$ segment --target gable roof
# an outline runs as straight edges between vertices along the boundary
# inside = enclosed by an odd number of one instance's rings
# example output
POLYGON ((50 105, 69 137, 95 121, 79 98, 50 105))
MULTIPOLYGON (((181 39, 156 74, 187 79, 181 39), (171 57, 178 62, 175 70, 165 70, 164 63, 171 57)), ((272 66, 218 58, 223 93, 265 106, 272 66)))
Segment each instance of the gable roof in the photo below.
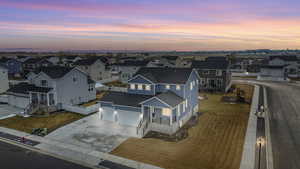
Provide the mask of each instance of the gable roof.
POLYGON ((50 77, 54 79, 62 78, 63 77, 73 69, 75 69, 70 67, 54 66, 50 66, 48 67, 43 67, 39 68, 34 72, 37 74, 41 72, 45 73, 46 74, 50 77))
POLYGON ((27 83, 24 82, 17 84, 8 89, 7 93, 8 92, 24 94, 29 94, 30 90, 32 92, 37 92, 48 93, 51 89, 52 91, 52 88, 42 87, 38 87, 32 84, 27 83))
POLYGON ((173 92, 169 91, 162 93, 155 96, 156 97, 165 103, 172 107, 174 107, 183 102, 184 100, 183 98, 177 95, 173 92))
POLYGON ((201 69, 228 69, 229 66, 229 62, 227 60, 223 60, 219 59, 221 60, 217 60, 211 61, 213 60, 199 61, 192 61, 192 65, 191 66, 192 68, 201 69))
POLYGON ((194 69, 188 68, 171 68, 151 67, 143 67, 132 77, 139 75, 143 76, 148 79, 155 83, 159 83, 178 84, 184 84, 188 81, 189 77, 193 70, 194 69))
POLYGON ((78 61, 74 62, 74 65, 88 65, 88 66, 93 64, 99 59, 95 58, 85 58, 87 59, 83 59, 77 60, 78 61))
POLYGON ((121 63, 116 63, 112 65, 121 66, 134 66, 141 67, 146 66, 149 62, 150 61, 142 60, 144 61, 132 60, 127 60, 121 63))
POLYGON ((277 58, 285 61, 298 61, 298 59, 296 55, 276 55, 274 56, 270 56, 269 59, 272 60, 277 58))
POLYGON ((140 103, 154 96, 146 95, 134 94, 119 92, 109 92, 109 93, 103 96, 100 101, 105 102, 111 102, 114 104, 118 105, 122 105, 134 107, 141 107, 140 103))
POLYGON ((28 59, 23 63, 28 64, 34 64, 42 62, 45 62, 52 63, 47 60, 48 59, 42 58, 30 58, 28 59))

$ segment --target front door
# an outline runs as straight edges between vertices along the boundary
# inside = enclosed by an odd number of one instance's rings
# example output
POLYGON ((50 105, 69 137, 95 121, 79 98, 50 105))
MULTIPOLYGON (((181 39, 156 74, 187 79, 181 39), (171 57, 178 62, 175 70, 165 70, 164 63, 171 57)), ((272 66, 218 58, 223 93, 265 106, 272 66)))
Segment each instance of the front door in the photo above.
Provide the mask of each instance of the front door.
POLYGON ((31 93, 31 103, 36 104, 38 104, 38 97, 37 93, 31 93))
POLYGON ((143 119, 144 120, 150 121, 150 107, 145 106, 144 108, 144 112, 143 119))

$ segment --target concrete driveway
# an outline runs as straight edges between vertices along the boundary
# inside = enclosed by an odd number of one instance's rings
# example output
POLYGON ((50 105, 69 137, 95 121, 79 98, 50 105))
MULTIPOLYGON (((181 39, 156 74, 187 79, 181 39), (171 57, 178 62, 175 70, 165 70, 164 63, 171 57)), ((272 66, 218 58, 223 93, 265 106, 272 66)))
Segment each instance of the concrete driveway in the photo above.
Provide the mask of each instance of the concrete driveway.
MULTIPOLYGON (((136 129, 133 127, 121 127, 118 125, 111 122, 104 121, 100 120, 98 114, 94 114, 87 117, 77 121, 58 129, 46 136, 46 138, 50 139, 69 144, 77 145, 81 147, 85 147, 93 149, 98 151, 107 153, 111 151, 128 138, 136 136, 136 129)), ((39 145, 42 146, 44 145, 39 145)))
POLYGON ((19 113, 25 110, 11 106, 7 104, 0 104, 0 120, 3 119, 14 116, 14 115, 19 113))

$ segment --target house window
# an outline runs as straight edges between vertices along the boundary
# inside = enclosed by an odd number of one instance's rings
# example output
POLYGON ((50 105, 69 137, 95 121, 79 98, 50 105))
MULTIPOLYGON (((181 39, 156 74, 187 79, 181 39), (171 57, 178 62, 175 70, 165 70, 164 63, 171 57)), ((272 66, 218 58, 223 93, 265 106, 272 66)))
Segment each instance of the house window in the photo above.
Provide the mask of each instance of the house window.
POLYGON ((41 86, 46 87, 48 86, 47 81, 48 80, 41 80, 41 86))
POLYGON ((170 89, 170 85, 167 85, 165 86, 167 90, 170 89))
POLYGON ((138 84, 138 90, 143 90, 143 85, 142 84, 138 84))
POLYGON ((188 105, 188 100, 186 100, 185 104, 187 105, 185 105, 187 109, 188 105))
POLYGON ((77 82, 77 78, 75 77, 73 77, 73 82, 76 83, 77 82))
POLYGON ((180 85, 176 85, 176 90, 181 90, 181 86, 180 85))
POLYGON ((146 90, 149 91, 151 90, 151 86, 150 85, 146 85, 146 90))
POLYGON ((167 108, 163 108, 162 111, 162 115, 165 116, 171 116, 171 109, 167 108))
POLYGON ((135 90, 135 84, 130 84, 130 88, 131 90, 135 90))

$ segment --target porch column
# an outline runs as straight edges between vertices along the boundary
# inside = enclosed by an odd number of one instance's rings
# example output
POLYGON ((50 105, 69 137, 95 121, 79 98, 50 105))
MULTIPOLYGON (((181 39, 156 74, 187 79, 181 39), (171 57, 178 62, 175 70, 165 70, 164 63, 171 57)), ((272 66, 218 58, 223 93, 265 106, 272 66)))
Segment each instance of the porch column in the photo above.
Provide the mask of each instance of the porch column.
POLYGON ((142 110, 141 113, 143 114, 139 117, 141 117, 140 121, 143 121, 144 117, 144 106, 143 105, 141 106, 142 110))
POLYGON ((47 100, 47 106, 50 106, 49 95, 49 93, 46 94, 47 98, 46 96, 47 100))
POLYGON ((172 119, 173 113, 173 109, 169 109, 171 110, 170 119, 170 127, 172 124, 172 119))
POLYGON ((29 96, 29 102, 31 105, 32 101, 32 93, 30 91, 29 96))

